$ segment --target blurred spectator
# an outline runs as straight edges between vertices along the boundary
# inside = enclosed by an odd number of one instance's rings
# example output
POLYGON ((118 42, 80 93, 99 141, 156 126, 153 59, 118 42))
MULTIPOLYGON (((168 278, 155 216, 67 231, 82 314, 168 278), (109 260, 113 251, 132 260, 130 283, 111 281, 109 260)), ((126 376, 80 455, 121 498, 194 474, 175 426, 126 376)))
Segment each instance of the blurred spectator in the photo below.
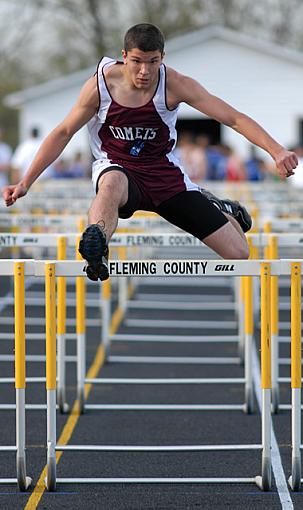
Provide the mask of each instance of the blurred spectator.
POLYGON ((260 158, 257 155, 256 151, 256 147, 252 145, 250 148, 250 157, 245 163, 247 175, 247 179, 250 181, 259 181, 264 179, 264 174, 266 170, 264 161, 260 158))
POLYGON ((246 172, 244 164, 242 160, 229 145, 221 145, 221 149, 224 157, 225 175, 225 179, 229 181, 241 181, 247 178, 246 172))
POLYGON ((181 163, 190 179, 194 182, 198 182, 205 179, 207 170, 207 163, 204 151, 198 146, 194 142, 192 137, 190 133, 186 132, 182 132, 179 136, 178 149, 178 156, 180 159, 181 163))
MULTIPOLYGON (((245 162, 231 147, 225 144, 210 145, 210 140, 208 135, 204 133, 199 134, 193 139, 193 133, 182 131, 179 136, 177 148, 177 154, 191 180, 198 181, 203 179, 214 180, 243 181, 243 180, 258 181, 270 178, 271 174, 277 177, 275 165, 269 164, 264 160, 258 156, 255 146, 250 146, 250 154, 248 158, 245 162), (197 171, 198 167, 199 173, 197 171)), ((303 146, 294 150, 302 160, 303 165, 303 146)), ((303 188, 303 168, 302 170, 302 185, 303 188)), ((296 172, 297 178, 299 180, 298 172, 296 172)))
MULTIPOLYGON (((12 165, 13 172, 18 175, 14 175, 14 182, 18 182, 24 176, 35 156, 43 140, 40 137, 39 130, 36 126, 30 130, 30 137, 25 141, 20 143, 16 149, 13 155, 11 164, 12 165)), ((43 173, 38 179, 49 179, 52 175, 52 168, 50 165, 43 173)))
POLYGON ((55 179, 64 179, 69 178, 72 176, 71 175, 68 164, 64 158, 59 158, 54 162, 53 166, 53 170, 52 177, 55 179))
POLYGON ((1 126, 0 128, 0 191, 4 185, 10 184, 9 183, 9 179, 8 177, 10 168, 10 164, 12 156, 12 149, 7 143, 3 142, 4 130, 1 126))
POLYGON ((75 178, 82 178, 87 177, 88 171, 88 164, 83 157, 82 153, 78 151, 75 155, 74 159, 71 164, 69 169, 70 175, 70 177, 75 178))
POLYGON ((224 155, 222 154, 221 145, 210 145, 210 140, 207 134, 203 133, 198 135, 195 140, 196 144, 203 150, 206 158, 206 164, 207 168, 206 175, 206 179, 213 180, 220 179, 224 179, 225 175, 224 167, 222 175, 219 175, 219 171, 218 169, 219 165, 223 164, 224 160, 224 155))

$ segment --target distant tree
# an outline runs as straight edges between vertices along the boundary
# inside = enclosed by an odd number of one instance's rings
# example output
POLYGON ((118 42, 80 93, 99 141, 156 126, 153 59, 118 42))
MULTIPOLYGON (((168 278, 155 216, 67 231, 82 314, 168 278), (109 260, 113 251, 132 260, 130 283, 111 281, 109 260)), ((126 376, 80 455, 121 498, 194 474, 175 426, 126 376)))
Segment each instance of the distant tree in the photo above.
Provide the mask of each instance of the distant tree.
POLYGON ((212 11, 212 20, 217 23, 234 29, 243 31, 255 36, 264 38, 283 45, 292 46, 302 50, 303 48, 303 23, 303 0, 211 0, 212 7, 209 6, 209 11, 212 11))
POLYGON ((20 2, 17 0, 0 0, 1 15, 0 20, 1 41, 0 48, 0 60, 1 86, 6 86, 6 83, 19 80, 22 75, 23 68, 31 69, 31 59, 25 60, 25 52, 35 37, 35 29, 42 10, 42 0, 24 0, 22 3, 22 8, 20 11, 20 2), (14 70, 11 75, 9 71, 12 66, 14 70))
POLYGON ((205 1, 197 0, 168 0, 138 0, 134 2, 137 8, 132 10, 133 14, 131 20, 132 24, 143 22, 148 22, 158 25, 167 37, 197 29, 207 22, 208 18, 207 7, 205 1))
MULTIPOLYGON (((170 37, 197 29, 210 24, 222 25, 279 43, 303 50, 303 0, 21 0, 0 0, 0 75, 0 104, 5 95, 12 91, 64 74, 94 65, 105 53, 116 57, 122 47, 124 31, 131 25, 140 22, 149 22, 157 24, 163 31, 166 37, 170 37)), ((15 122, 15 113, 0 105, 0 123, 4 121, 8 125, 15 122)))
POLYGON ((1 35, 0 50, 0 70, 2 83, 13 72, 14 81, 22 87, 95 64, 103 54, 117 55, 122 46, 125 29, 132 24, 145 21, 157 24, 167 37, 194 30, 209 24, 217 24, 250 33, 256 37, 266 37, 284 45, 291 45, 298 48, 303 47, 303 0, 138 0, 82 0, 23 0, 20 10, 20 0, 0 0, 0 31, 1 35))
POLYGON ((12 109, 5 106, 2 101, 5 96, 18 88, 18 84, 14 81, 10 82, 7 80, 5 84, 2 81, 0 92, 0 126, 4 127, 5 135, 5 141, 11 145, 12 147, 16 147, 18 140, 17 128, 18 118, 18 111, 12 109))
POLYGON ((117 37, 120 32, 120 19, 118 7, 120 2, 117 0, 44 0, 45 7, 50 13, 54 13, 53 28, 57 38, 56 45, 57 50, 55 54, 50 48, 48 57, 54 68, 58 67, 60 71, 79 69, 93 64, 110 49, 114 47, 117 37), (59 48, 64 48, 61 52, 59 48))
POLYGON ((8 2, 1 0, 0 3, 1 12, 0 21, 1 41, 0 46, 0 73, 1 77, 0 84, 0 125, 4 127, 5 133, 5 139, 11 146, 15 147, 17 143, 17 126, 18 112, 6 107, 3 103, 3 98, 8 94, 23 87, 25 83, 23 79, 28 73, 31 73, 31 63, 30 59, 25 60, 23 52, 34 36, 33 26, 35 23, 35 17, 39 16, 40 10, 42 7, 40 2, 35 0, 24 0, 22 4, 22 16, 20 16, 20 2, 17 0, 11 0, 8 2))

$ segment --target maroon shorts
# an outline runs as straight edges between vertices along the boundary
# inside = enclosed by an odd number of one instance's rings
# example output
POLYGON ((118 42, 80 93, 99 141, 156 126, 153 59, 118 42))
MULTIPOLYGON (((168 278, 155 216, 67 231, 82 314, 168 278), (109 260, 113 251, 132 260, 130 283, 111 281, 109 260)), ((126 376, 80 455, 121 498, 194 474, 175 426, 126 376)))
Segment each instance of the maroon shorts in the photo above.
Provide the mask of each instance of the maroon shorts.
MULTIPOLYGON (((199 191, 199 188, 192 190, 186 190, 185 186, 179 191, 169 188, 166 194, 166 198, 159 203, 159 199, 157 195, 155 200, 153 194, 144 187, 136 175, 119 166, 114 165, 104 170, 98 178, 96 191, 98 191, 98 182, 101 176, 110 171, 121 171, 128 177, 128 200, 126 204, 119 209, 119 218, 130 218, 136 210, 142 210, 155 212, 171 223, 201 240, 216 231, 229 221, 226 217, 214 204, 199 191)), ((163 192, 161 196, 163 199, 163 192)))

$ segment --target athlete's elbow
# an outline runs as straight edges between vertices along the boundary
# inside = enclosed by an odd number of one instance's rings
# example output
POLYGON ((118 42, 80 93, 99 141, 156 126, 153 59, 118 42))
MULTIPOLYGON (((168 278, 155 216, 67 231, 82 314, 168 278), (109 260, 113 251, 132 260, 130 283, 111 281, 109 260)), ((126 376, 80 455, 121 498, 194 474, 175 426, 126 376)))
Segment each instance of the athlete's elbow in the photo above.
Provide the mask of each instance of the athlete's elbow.
POLYGON ((62 123, 63 124, 59 124, 53 131, 54 138, 55 137, 61 138, 59 139, 66 142, 67 142, 71 139, 74 134, 74 132, 69 126, 62 123))
POLYGON ((230 127, 236 131, 240 132, 242 128, 249 118, 248 116, 240 112, 236 112, 238 113, 227 122, 226 123, 227 126, 230 127))

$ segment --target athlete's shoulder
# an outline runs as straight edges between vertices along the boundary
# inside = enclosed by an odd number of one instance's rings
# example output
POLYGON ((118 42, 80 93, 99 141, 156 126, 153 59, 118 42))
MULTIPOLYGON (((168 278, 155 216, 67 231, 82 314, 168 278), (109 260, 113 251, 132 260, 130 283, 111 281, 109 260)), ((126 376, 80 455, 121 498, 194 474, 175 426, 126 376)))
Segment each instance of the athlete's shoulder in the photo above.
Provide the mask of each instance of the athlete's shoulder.
POLYGON ((188 81, 190 78, 170 67, 166 67, 166 89, 168 102, 170 107, 175 107, 180 103, 184 101, 184 93, 189 86, 188 81))
POLYGON ((77 102, 79 105, 83 106, 97 109, 99 104, 99 92, 97 80, 97 76, 95 75, 89 78, 84 84, 80 91, 77 102))
POLYGON ((166 70, 167 83, 167 87, 171 88, 171 89, 175 88, 179 88, 180 86, 184 86, 188 79, 190 79, 189 77, 181 73, 170 67, 165 66, 166 70))
POLYGON ((104 56, 100 61, 98 65, 99 73, 100 71, 102 72, 104 76, 119 76, 121 73, 122 66, 122 62, 116 59, 109 57, 104 56))

